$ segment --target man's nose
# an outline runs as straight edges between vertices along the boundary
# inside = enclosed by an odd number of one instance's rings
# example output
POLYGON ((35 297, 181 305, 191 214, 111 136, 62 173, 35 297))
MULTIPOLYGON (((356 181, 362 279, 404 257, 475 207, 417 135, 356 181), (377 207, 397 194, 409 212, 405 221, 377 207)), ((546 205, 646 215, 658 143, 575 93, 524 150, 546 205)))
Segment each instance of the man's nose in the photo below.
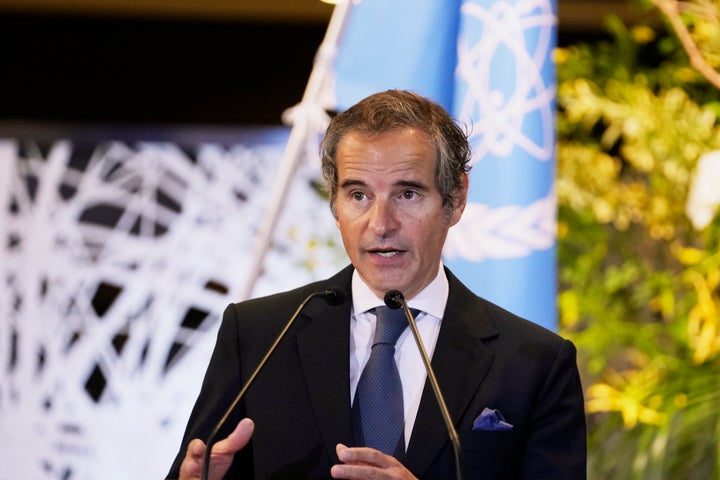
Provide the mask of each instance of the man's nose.
POLYGON ((398 222, 396 209, 392 202, 384 199, 377 199, 370 210, 369 227, 376 235, 385 235, 397 229, 399 222, 398 222))

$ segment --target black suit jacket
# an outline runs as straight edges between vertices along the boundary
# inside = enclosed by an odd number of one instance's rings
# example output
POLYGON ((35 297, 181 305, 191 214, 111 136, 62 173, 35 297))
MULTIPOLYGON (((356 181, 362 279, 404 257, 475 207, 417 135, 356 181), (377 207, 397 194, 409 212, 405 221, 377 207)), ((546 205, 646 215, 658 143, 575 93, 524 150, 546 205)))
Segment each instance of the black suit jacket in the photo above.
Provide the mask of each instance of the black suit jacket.
MULTIPOLYGON (((431 363, 461 441, 465 479, 584 479, 586 475, 586 436, 583 395, 572 343, 547 330, 510 313, 470 292, 448 269, 449 298, 431 363), (473 421, 485 407, 498 409, 513 427, 511 431, 472 431, 473 421)), ((331 465, 339 463, 335 451, 336 443, 353 444, 350 410, 349 353, 351 300, 335 307, 315 298, 304 309, 217 438, 224 438, 245 415, 253 419, 257 425, 250 445, 237 454, 226 479, 277 479, 328 478, 331 465)), ((351 265, 331 278, 284 293, 231 305, 225 311, 214 351, 179 452, 167 478, 176 478, 189 440, 207 436, 299 304, 311 293, 334 285, 349 293, 352 273, 351 265)), ((420 479, 449 479, 455 476, 454 454, 430 384, 426 383, 415 423, 403 463, 420 479)))

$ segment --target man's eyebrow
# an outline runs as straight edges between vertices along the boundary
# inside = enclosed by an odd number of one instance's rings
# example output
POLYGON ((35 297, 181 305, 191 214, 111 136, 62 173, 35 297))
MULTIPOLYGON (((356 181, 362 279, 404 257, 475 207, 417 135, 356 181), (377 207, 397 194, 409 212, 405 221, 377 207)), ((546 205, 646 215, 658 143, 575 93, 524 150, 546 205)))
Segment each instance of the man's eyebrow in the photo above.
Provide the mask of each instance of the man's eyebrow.
MULTIPOLYGON (((401 187, 412 188, 423 191, 427 191, 431 188, 425 184, 416 181, 408 180, 400 180, 394 183, 394 187, 401 187)), ((342 189, 359 186, 363 187, 367 186, 367 183, 361 180, 357 179, 347 179, 339 185, 339 188, 342 189)))
POLYGON ((395 186, 407 187, 416 189, 418 190, 427 191, 430 189, 426 184, 414 181, 406 180, 402 180, 395 183, 395 186))
POLYGON ((368 185, 364 181, 357 179, 348 179, 341 183, 339 187, 342 189, 355 186, 364 186, 368 185))

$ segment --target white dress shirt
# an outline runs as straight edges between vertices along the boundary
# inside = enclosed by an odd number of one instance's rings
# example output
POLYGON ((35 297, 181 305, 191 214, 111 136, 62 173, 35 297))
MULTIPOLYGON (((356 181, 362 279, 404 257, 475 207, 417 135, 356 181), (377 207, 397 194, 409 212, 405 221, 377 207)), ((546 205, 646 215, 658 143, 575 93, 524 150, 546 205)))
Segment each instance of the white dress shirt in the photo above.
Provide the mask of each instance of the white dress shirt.
MULTIPOLYGON (((352 283, 352 295, 353 303, 351 316, 350 361, 350 373, 351 403, 354 399, 355 391, 362 371, 369 358, 375 331, 376 319, 374 313, 367 311, 376 307, 384 305, 384 301, 376 296, 360 277, 356 269, 353 274, 352 283)), ((405 426, 405 442, 407 447, 418 411, 422 392, 426 379, 424 364, 409 325, 397 340, 395 357, 402 383, 405 426)), ((408 301, 409 307, 422 311, 415 317, 419 333, 428 356, 432 358, 447 300, 449 288, 447 278, 441 264, 435 279, 416 296, 408 301)))

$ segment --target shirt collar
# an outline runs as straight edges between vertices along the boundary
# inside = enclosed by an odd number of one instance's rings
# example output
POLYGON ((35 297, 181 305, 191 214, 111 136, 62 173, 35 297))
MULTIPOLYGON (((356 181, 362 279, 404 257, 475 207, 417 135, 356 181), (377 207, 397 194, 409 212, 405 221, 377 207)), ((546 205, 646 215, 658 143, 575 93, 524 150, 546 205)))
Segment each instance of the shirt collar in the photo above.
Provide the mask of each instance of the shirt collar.
MULTIPOLYGON (((443 317, 449 290, 448 281, 442 263, 440 263, 437 274, 433 281, 429 284, 417 295, 408 302, 409 307, 420 310, 440 319, 443 317)), ((356 270, 354 269, 351 284, 353 304, 353 312, 356 314, 364 312, 379 306, 385 305, 383 299, 377 297, 362 279, 356 270)))

